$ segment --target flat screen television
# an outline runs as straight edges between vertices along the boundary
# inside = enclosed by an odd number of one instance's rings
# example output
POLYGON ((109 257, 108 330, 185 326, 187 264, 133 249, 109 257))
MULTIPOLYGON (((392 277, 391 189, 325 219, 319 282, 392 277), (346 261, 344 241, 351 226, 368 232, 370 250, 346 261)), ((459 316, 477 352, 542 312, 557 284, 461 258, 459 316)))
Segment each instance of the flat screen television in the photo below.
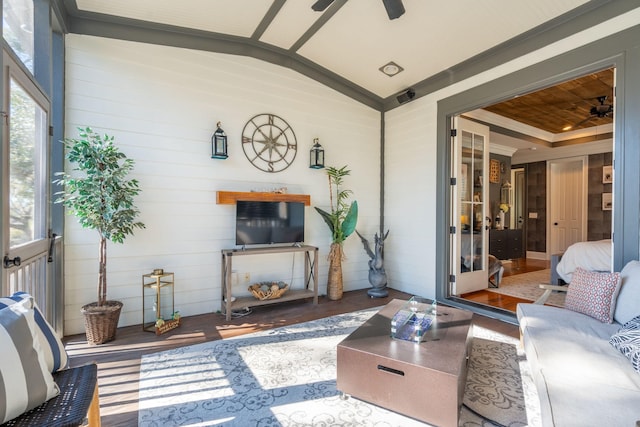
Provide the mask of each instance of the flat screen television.
POLYGON ((238 201, 236 203, 236 245, 281 244, 289 243, 294 244, 304 242, 304 222, 305 218, 304 203, 300 202, 238 201))

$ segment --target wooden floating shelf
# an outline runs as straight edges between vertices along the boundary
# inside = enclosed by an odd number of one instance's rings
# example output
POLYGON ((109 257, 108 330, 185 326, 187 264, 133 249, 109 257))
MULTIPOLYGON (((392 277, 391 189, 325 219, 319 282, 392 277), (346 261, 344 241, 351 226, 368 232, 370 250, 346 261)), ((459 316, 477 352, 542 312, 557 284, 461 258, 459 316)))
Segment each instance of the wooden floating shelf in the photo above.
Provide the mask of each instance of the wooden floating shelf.
POLYGON ((310 195, 298 194, 275 193, 269 192, 243 192, 221 191, 217 191, 216 194, 217 204, 236 204, 236 200, 249 201, 265 201, 288 202, 300 202, 305 204, 305 206, 310 206, 310 195))

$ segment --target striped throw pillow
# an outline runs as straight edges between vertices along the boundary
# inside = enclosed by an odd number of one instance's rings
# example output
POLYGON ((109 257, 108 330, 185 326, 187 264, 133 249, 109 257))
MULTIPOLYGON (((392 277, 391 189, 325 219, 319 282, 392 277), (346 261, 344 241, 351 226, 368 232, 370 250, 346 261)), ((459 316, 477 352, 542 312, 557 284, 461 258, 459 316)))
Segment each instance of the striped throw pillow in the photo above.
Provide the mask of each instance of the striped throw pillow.
POLYGON ((47 367, 39 347, 39 341, 36 336, 36 329, 33 298, 22 303, 13 304, 0 310, 0 342, 2 346, 0 353, 0 424, 8 421, 58 395, 59 389, 47 367))
MULTIPOLYGON (((36 331, 36 335, 40 343, 40 348, 50 372, 54 372, 66 368, 68 363, 68 359, 66 351, 62 342, 52 327, 46 320, 36 304, 34 302, 34 312, 35 322, 37 327, 36 331)), ((0 298, 0 309, 4 308, 13 304, 26 302, 30 305, 33 299, 30 294, 23 292, 18 292, 9 297, 0 298)))

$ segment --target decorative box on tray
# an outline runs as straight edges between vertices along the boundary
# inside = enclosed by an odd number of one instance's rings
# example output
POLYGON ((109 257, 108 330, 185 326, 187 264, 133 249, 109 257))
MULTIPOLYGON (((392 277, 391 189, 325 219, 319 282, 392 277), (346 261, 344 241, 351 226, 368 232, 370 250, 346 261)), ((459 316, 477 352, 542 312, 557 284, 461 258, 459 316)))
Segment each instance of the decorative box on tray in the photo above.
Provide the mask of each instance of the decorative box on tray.
POLYGON ((407 301, 396 313, 391 320, 391 337, 402 340, 411 341, 418 343, 423 341, 426 333, 436 319, 437 311, 437 305, 435 301, 429 300, 414 296, 407 301))

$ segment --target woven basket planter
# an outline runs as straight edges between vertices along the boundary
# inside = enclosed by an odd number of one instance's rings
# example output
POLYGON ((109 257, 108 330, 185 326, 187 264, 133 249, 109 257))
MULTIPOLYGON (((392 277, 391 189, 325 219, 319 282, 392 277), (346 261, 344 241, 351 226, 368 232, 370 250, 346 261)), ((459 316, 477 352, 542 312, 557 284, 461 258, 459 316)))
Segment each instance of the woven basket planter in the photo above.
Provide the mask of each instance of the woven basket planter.
POLYGON ((342 263, 343 254, 341 245, 337 243, 332 243, 329 260, 329 267, 327 289, 327 297, 331 300, 340 300, 343 295, 343 286, 342 263))
POLYGON ((106 343, 115 339, 118 322, 123 304, 119 301, 108 301, 101 307, 95 302, 82 306, 81 311, 84 317, 86 334, 88 343, 94 345, 106 343))

